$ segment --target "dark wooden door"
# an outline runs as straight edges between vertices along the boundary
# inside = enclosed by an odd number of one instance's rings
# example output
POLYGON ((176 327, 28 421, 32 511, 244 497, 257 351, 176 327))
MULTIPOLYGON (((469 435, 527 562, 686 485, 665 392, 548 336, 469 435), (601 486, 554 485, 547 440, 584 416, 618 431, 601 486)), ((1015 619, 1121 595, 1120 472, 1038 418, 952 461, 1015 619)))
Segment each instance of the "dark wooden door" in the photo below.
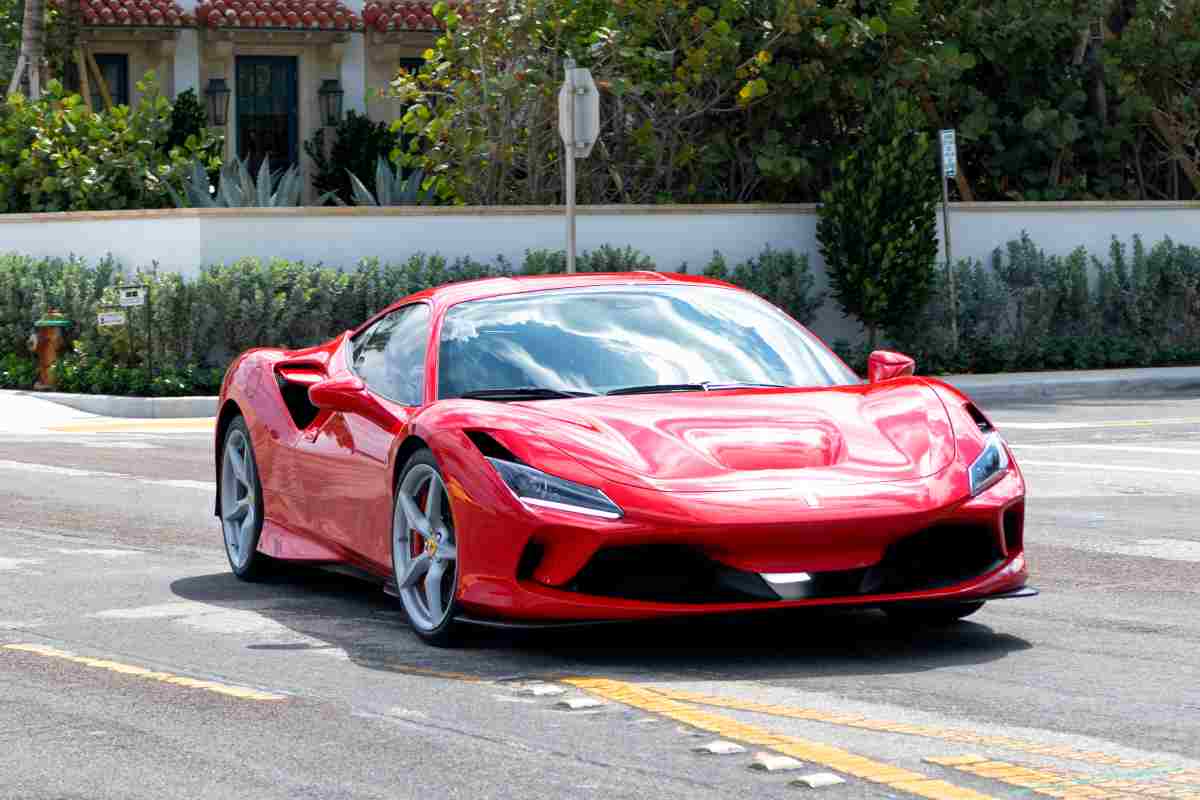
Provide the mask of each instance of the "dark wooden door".
POLYGON ((255 176, 264 157, 269 157, 272 171, 279 170, 297 162, 298 154, 298 110, 297 61, 296 57, 264 56, 238 56, 236 64, 237 151, 240 158, 248 160, 248 167, 255 176))

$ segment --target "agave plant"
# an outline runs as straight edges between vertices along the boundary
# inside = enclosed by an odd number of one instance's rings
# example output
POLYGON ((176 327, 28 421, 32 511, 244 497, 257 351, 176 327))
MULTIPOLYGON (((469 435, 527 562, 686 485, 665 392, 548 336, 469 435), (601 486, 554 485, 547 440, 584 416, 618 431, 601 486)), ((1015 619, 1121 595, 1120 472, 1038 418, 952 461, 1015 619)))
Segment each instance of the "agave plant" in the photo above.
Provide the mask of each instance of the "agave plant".
MULTIPOLYGON (((259 170, 257 180, 252 178, 245 161, 237 159, 222 166, 218 187, 210 187, 208 174, 199 161, 193 163, 191 174, 185 186, 185 197, 181 197, 172 188, 171 195, 177 207, 217 208, 226 207, 299 207, 304 183, 298 167, 294 165, 283 171, 271 172, 268 158, 264 158, 259 170)), ((319 205, 323 204, 332 193, 328 193, 317 200, 319 205)))
MULTIPOLYGON (((433 202, 435 195, 434 188, 422 189, 425 174, 419 168, 405 178, 400 171, 394 171, 383 157, 377 160, 375 176, 375 193, 371 192, 356 175, 348 171, 353 192, 353 200, 356 206, 393 206, 414 205, 433 202)), ((346 205, 335 195, 333 200, 340 205, 346 205)))

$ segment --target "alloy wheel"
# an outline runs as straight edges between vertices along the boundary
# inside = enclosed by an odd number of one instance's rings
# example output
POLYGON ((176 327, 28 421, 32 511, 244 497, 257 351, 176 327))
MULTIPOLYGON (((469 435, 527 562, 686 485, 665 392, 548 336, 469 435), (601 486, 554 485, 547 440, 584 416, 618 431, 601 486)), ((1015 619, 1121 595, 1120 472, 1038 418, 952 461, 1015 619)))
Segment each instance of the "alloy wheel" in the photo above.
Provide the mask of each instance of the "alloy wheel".
POLYGON ((393 522, 393 561, 399 594, 412 623, 424 632, 433 631, 442 626, 451 611, 457 580, 457 545, 444 482, 436 469, 429 465, 417 463, 407 472, 398 489, 393 522))
POLYGON ((254 460, 247 436, 241 429, 232 429, 227 437, 223 458, 221 488, 221 519, 225 543, 230 561, 237 570, 245 568, 256 546, 255 537, 259 510, 257 506, 258 482, 254 460))

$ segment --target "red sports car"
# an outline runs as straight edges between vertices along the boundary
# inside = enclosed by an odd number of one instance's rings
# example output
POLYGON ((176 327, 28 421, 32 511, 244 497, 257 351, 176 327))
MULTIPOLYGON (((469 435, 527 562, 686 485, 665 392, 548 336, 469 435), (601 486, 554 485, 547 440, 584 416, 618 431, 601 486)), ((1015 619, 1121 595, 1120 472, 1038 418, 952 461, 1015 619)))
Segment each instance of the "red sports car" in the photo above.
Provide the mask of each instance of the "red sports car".
POLYGON ((216 430, 217 503, 227 554, 235 575, 250 580, 278 561, 333 565, 372 577, 399 598, 416 633, 433 644, 447 644, 463 623, 522 626, 824 605, 877 606, 909 621, 946 622, 965 617, 990 599, 1030 595, 1023 549, 1024 479, 1002 437, 967 397, 942 381, 914 376, 912 359, 885 351, 872 354, 865 383, 810 332, 764 300, 725 283, 681 274, 623 273, 489 279, 440 287, 407 297, 326 344, 301 350, 256 349, 239 356, 224 378, 216 430))

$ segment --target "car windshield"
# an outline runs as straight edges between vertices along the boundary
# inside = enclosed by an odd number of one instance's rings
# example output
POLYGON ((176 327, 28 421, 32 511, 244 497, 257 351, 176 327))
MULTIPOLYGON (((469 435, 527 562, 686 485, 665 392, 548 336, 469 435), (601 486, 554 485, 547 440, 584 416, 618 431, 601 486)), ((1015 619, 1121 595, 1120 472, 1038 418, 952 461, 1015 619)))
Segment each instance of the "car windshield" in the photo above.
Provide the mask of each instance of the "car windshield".
POLYGON ((749 293, 712 286, 678 284, 587 288, 545 291, 461 303, 451 308, 444 318, 440 339, 438 388, 441 399, 501 389, 523 389, 530 399, 549 399, 551 392, 539 398, 533 390, 601 394, 624 389, 677 390, 684 385, 758 384, 797 387, 818 387, 856 383, 860 380, 807 331, 770 304, 749 293))

